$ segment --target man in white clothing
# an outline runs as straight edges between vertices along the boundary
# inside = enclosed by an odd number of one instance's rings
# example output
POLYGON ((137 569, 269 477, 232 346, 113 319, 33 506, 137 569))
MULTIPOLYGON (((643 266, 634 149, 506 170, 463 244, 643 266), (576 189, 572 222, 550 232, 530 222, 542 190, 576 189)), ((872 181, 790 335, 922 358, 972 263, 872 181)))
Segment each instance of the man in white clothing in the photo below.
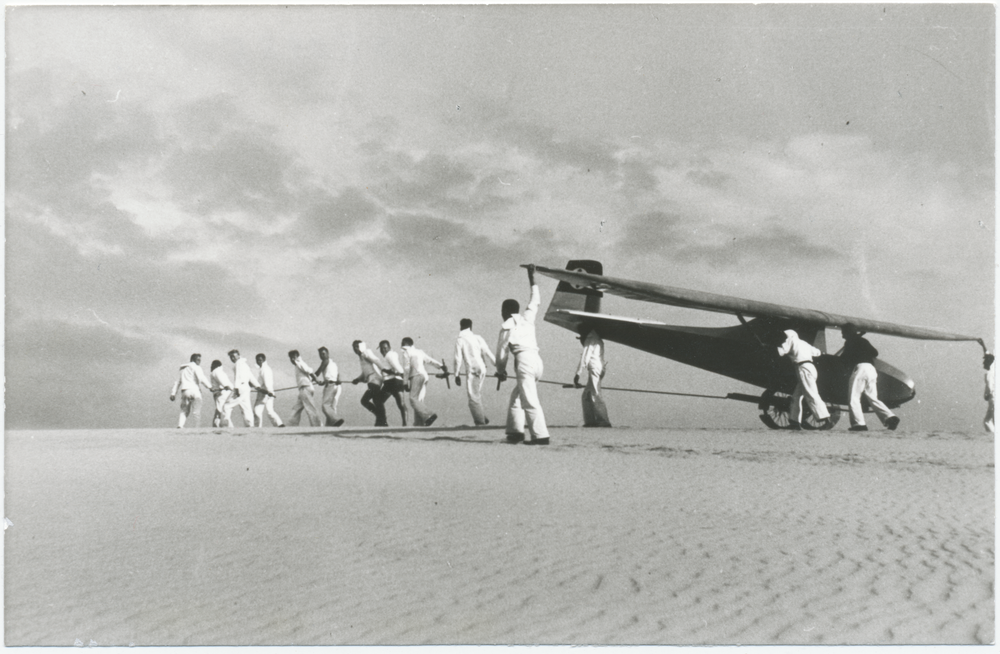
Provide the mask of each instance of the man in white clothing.
POLYGON ((379 350, 385 361, 386 365, 383 369, 383 390, 394 398, 401 415, 403 427, 408 425, 409 407, 402 397, 405 392, 405 372, 398 354, 392 350, 389 341, 384 340, 379 343, 379 350))
POLYGON ((803 412, 802 402, 804 397, 820 428, 825 430, 833 428, 828 409, 819 394, 816 381, 818 376, 812 357, 822 355, 821 351, 809 343, 800 339, 794 330, 784 330, 785 340, 778 348, 778 356, 786 356, 796 365, 797 383, 790 401, 790 429, 800 430, 803 412))
POLYGON ((994 355, 987 353, 984 357, 983 366, 986 371, 985 376, 985 381, 984 398, 988 404, 987 412, 984 418, 984 426, 987 432, 994 433, 995 428, 994 421, 994 403, 995 381, 994 355))
POLYGON ((188 363, 180 367, 179 376, 171 391, 170 400, 174 402, 179 391, 181 395, 180 412, 178 422, 178 428, 183 428, 188 417, 193 417, 195 429, 200 426, 200 415, 202 400, 200 386, 204 386, 207 390, 211 390, 211 386, 200 366, 201 355, 197 353, 191 355, 188 363))
POLYGON ((421 350, 414 347, 412 338, 406 337, 401 341, 402 363, 408 383, 409 398, 412 405, 414 417, 413 426, 430 426, 438 418, 437 414, 429 411, 424 403, 426 392, 426 384, 429 379, 429 375, 426 369, 426 364, 431 364, 444 371, 445 376, 448 372, 446 365, 434 359, 421 350))
POLYGON ((329 352, 326 347, 320 347, 318 351, 321 361, 315 373, 317 381, 323 388, 319 415, 321 422, 325 421, 325 426, 339 427, 344 423, 344 419, 339 417, 337 409, 340 395, 342 391, 340 381, 338 365, 330 359, 329 352))
POLYGON ((234 349, 227 354, 234 365, 233 383, 234 389, 233 394, 225 404, 223 410, 223 420, 225 425, 232 426, 232 412, 235 407, 239 407, 243 416, 245 426, 254 427, 254 416, 252 408, 250 393, 251 388, 257 389, 259 385, 254 376, 246 359, 242 358, 238 350, 234 349))
POLYGON ((584 388, 581 400, 585 427, 611 427, 606 405, 601 394, 600 385, 605 373, 606 363, 604 355, 605 348, 604 341, 594 329, 585 328, 586 334, 579 337, 583 345, 583 350, 578 368, 574 378, 574 385, 578 388, 584 388), (587 383, 584 387, 580 382, 582 375, 587 375, 587 383))
POLYGON ((211 367, 210 377, 215 404, 215 410, 213 418, 213 427, 226 427, 231 426, 224 422, 224 407, 230 396, 233 390, 232 385, 224 370, 223 365, 220 360, 213 360, 211 367))
POLYGON ((369 349, 363 341, 355 340, 352 344, 352 348, 358 356, 361 369, 361 374, 351 382, 355 384, 366 382, 367 388, 360 401, 364 408, 374 414, 376 420, 375 426, 388 426, 384 405, 389 396, 383 389, 382 363, 377 355, 369 349))
POLYGON ((482 387, 487 371, 484 359, 488 359, 492 365, 496 367, 496 361, 493 353, 483 338, 472 332, 472 320, 464 317, 460 322, 460 332, 456 343, 454 360, 456 385, 461 385, 461 375, 466 374, 466 387, 469 408, 476 426, 489 424, 489 420, 485 416, 482 400, 482 387))
POLYGON ((274 381, 273 372, 266 360, 266 354, 258 353, 255 358, 259 371, 260 386, 257 390, 254 406, 256 426, 262 428, 265 410, 272 425, 278 427, 285 427, 274 407, 274 381))
POLYGON ((502 381, 506 379, 506 367, 509 355, 513 353, 517 384, 510 397, 508 408, 506 428, 507 440, 514 443, 523 441, 528 444, 549 445, 549 434, 537 391, 537 383, 543 373, 543 365, 539 353, 535 331, 535 321, 540 303, 540 293, 534 279, 535 266, 531 264, 526 267, 531 291, 529 302, 523 314, 519 314, 520 305, 516 300, 508 299, 503 302, 501 311, 504 321, 501 327, 496 352, 497 377, 502 381), (530 440, 525 440, 525 428, 531 436, 530 440))
POLYGON ((287 355, 295 370, 296 385, 298 389, 298 395, 289 420, 289 425, 295 426, 299 424, 302 413, 306 413, 309 426, 319 426, 320 424, 314 401, 314 393, 313 382, 316 378, 313 370, 302 359, 297 350, 290 350, 287 355))

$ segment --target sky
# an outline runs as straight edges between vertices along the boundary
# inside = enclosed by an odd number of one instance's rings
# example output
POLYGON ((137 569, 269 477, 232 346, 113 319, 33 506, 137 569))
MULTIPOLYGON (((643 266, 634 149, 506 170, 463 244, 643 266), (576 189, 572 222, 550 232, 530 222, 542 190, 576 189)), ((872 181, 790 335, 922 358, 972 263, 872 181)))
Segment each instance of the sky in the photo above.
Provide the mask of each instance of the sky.
MULTIPOLYGON (((163 428, 177 423, 169 389, 191 352, 202 352, 204 368, 232 348, 269 355, 279 389, 294 383, 286 351, 298 348, 313 366, 324 344, 347 379, 360 372, 350 342, 412 339, 433 357, 451 360, 460 318, 467 317, 490 344, 496 341, 503 298, 528 299, 525 263, 561 268, 570 259, 598 259, 608 275, 979 336, 994 349, 995 9, 989 4, 242 6, 31 6, 6 8, 5 428, 163 428)), ((983 413, 981 351, 976 343, 921 342, 871 335, 882 357, 914 377, 918 398, 898 409, 905 429, 980 431, 983 413)), ((732 401, 607 392, 612 423, 632 427, 762 429, 755 406, 732 401)), ((609 342, 607 386, 719 395, 762 390, 609 342)), ((537 332, 548 382, 571 382, 581 348, 572 333, 540 321, 537 332)), ((736 318, 608 297, 605 312, 675 324, 731 325, 736 318)), ((551 425, 580 425, 579 392, 543 384, 542 401, 551 425)), ((434 380, 427 399, 445 424, 469 424, 464 393, 434 380)), ((347 424, 369 424, 357 387, 348 386, 340 402, 347 424)), ((502 392, 486 390, 487 415, 501 422, 509 381, 502 392)), ((545 306, 557 282, 539 278, 545 306)), ((284 392, 276 405, 286 415, 295 399, 284 392)))

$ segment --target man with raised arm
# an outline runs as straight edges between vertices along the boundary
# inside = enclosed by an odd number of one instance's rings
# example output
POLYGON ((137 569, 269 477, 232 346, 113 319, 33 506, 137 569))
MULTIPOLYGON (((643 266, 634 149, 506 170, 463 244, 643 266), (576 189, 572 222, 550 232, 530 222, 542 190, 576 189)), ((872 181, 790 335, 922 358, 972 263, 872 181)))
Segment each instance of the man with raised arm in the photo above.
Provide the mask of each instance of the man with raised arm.
POLYGON ((503 300, 501 311, 504 322, 501 327, 496 352, 497 374, 501 381, 507 378, 506 369, 509 356, 513 354, 516 379, 516 386, 511 394, 508 406, 506 429, 507 440, 513 443, 522 442, 534 445, 547 445, 551 441, 537 391, 537 384, 543 373, 543 365, 536 340, 535 321, 540 303, 540 291, 534 279, 535 266, 529 263, 527 270, 529 285, 531 289, 529 303, 523 314, 519 314, 520 304, 514 299, 503 300), (526 428, 531 439, 525 439, 526 428))
POLYGON ((472 332, 473 320, 463 317, 460 321, 460 332, 456 343, 454 360, 456 385, 461 385, 461 375, 466 374, 466 389, 469 408, 476 426, 489 424, 489 420, 485 416, 484 408, 482 402, 482 386, 487 373, 485 359, 489 360, 492 365, 496 367, 496 360, 486 341, 480 336, 472 332))
POLYGON ((257 391, 254 407, 255 418, 257 427, 263 427, 264 414, 265 410, 273 426, 280 427, 285 426, 274 408, 274 382, 273 371, 267 362, 265 353, 256 354, 255 360, 259 368, 260 386, 257 391))
POLYGON ((985 430, 990 433, 994 433, 995 429, 994 418, 995 369, 994 366, 995 358, 993 354, 985 353, 983 361, 983 367, 986 371, 984 378, 985 383, 984 392, 984 399, 988 402, 987 411, 983 422, 985 430))
POLYGON ((170 398, 171 402, 175 401, 178 391, 181 395, 180 410, 178 422, 178 428, 183 428, 188 417, 193 417, 195 429, 200 426, 200 415, 202 400, 200 385, 211 391, 211 386, 200 366, 201 355, 196 353, 191 355, 188 363, 180 367, 179 376, 171 391, 170 398))

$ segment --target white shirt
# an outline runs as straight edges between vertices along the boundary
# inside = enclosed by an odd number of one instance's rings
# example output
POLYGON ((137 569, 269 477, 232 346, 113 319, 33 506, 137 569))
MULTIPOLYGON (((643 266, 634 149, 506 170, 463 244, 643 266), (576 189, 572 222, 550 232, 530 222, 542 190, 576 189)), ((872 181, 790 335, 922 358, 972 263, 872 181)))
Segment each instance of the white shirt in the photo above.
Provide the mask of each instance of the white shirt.
POLYGON ((407 372, 407 378, 412 378, 416 376, 422 376, 425 380, 429 378, 428 372, 425 367, 425 363, 429 363, 443 369, 443 364, 429 356, 423 351, 412 346, 402 346, 404 368, 407 372))
POLYGON ((811 362, 814 356, 820 356, 822 352, 807 342, 800 339, 794 330, 785 330, 786 340, 778 349, 779 356, 786 356, 797 364, 805 362, 811 362))
POLYGON ((210 376, 212 384, 212 392, 218 392, 222 390, 226 387, 232 388, 232 385, 222 366, 219 366, 213 370, 210 376))
POLYGON ((535 329, 535 320, 540 301, 540 293, 537 285, 532 285, 529 303, 523 314, 515 314, 506 320, 501 327, 496 353, 496 366, 499 372, 505 372, 509 350, 515 354, 527 351, 538 351, 535 329))
POLYGON ((199 365, 192 361, 180 367, 179 376, 172 389, 171 395, 176 396, 178 391, 193 391, 200 394, 199 383, 203 384, 207 389, 211 386, 203 371, 199 365))
POLYGON ((311 376, 314 371, 303 361, 301 357, 297 357, 292 363, 295 368, 296 385, 300 388, 305 387, 312 388, 312 380, 311 376))
POLYGON ((274 385, 273 372, 266 360, 260 365, 259 374, 262 388, 269 392, 274 393, 274 385))
POLYGON ((455 374, 477 374, 484 373, 486 369, 484 357, 489 359, 492 365, 496 366, 496 361, 493 353, 483 338, 468 329, 462 329, 456 342, 455 355, 455 374))
POLYGON ((391 350, 383 356, 391 373, 386 373, 384 377, 391 379, 403 379, 405 374, 405 369, 401 362, 398 354, 394 351, 391 350))
POLYGON ((331 359, 327 359, 325 367, 322 361, 317 370, 317 379, 321 382, 331 381, 332 382, 339 381, 339 372, 337 364, 331 359))
POLYGON ((359 360, 361 367, 361 375, 365 382, 371 384, 382 384, 384 380, 381 370, 381 362, 377 355, 369 348, 363 344, 360 347, 359 360))
POLYGON ((257 380, 250 368, 246 359, 240 356, 234 364, 234 375, 233 379, 235 388, 243 394, 248 393, 250 384, 259 385, 257 380))
POLYGON ((995 360, 985 374, 985 388, 984 399, 991 400, 993 399, 995 391, 995 360))
POLYGON ((597 332, 592 330, 583 340, 583 351, 576 375, 581 376, 588 374, 588 368, 592 365, 598 366, 602 369, 606 364, 604 353, 605 348, 603 339, 601 339, 597 332))

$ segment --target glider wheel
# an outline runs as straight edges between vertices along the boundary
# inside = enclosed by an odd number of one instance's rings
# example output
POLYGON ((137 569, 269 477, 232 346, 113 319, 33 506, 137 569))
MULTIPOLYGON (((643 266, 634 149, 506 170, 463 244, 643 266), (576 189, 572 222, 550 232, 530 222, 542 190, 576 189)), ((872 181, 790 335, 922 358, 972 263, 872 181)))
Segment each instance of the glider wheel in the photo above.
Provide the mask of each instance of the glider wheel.
POLYGON ((788 429, 790 424, 789 407, 789 398, 784 396, 780 397, 775 397, 775 391, 771 390, 767 390, 762 394, 758 407, 761 411, 760 418, 765 425, 772 429, 788 429))
MULTIPOLYGON (((820 429, 817 421, 807 406, 804 406, 802 428, 810 430, 816 430, 820 429)), ((831 429, 837 424, 841 416, 841 412, 839 408, 833 407, 828 407, 830 417, 831 429)))
MULTIPOLYGON (((790 429, 790 397, 784 395, 778 396, 774 390, 767 390, 762 394, 758 407, 761 411, 760 420, 771 429, 790 429)), ((819 430, 819 424, 807 406, 804 406, 802 428, 808 430, 819 430)), ((841 416, 840 408, 835 407, 829 407, 830 414, 831 428, 837 424, 841 416)))

